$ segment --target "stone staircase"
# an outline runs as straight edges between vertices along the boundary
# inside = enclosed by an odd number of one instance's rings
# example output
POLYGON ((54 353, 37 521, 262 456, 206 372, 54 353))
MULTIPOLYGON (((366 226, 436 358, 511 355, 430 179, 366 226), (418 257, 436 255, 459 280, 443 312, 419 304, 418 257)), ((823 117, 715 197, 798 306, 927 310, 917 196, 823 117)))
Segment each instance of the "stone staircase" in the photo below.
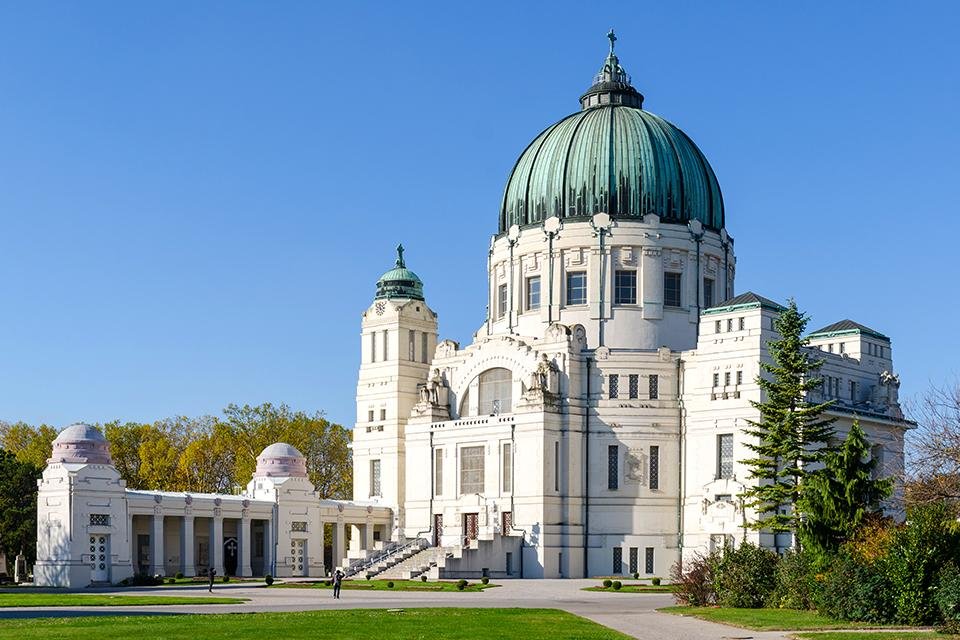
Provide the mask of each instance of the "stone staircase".
POLYGON ((451 550, 441 547, 425 547, 395 562, 382 567, 377 567, 368 572, 367 577, 375 577, 379 579, 407 580, 416 578, 429 571, 434 567, 443 565, 445 559, 454 555, 451 550))

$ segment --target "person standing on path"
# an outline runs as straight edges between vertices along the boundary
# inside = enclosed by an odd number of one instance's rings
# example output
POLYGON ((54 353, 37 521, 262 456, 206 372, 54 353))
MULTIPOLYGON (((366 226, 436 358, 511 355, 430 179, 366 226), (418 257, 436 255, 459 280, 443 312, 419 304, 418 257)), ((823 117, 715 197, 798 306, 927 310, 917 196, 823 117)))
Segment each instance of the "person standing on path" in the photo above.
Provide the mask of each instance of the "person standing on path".
POLYGON ((337 569, 333 577, 334 597, 336 599, 340 599, 340 594, 342 581, 344 577, 344 573, 339 569, 337 569))
POLYGON ((214 582, 214 580, 216 573, 215 569, 211 566, 208 570, 208 591, 212 594, 212 589, 214 582))

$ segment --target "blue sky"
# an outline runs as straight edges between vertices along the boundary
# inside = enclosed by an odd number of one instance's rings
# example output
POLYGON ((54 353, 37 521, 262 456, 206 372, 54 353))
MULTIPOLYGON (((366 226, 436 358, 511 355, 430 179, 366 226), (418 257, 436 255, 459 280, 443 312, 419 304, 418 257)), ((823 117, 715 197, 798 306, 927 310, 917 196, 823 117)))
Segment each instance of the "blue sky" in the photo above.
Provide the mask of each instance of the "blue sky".
POLYGON ((960 5, 950 2, 886 3, 649 2, 637 3, 465 3, 0 2, 0 418, 65 425, 72 421, 143 420, 217 412, 228 403, 284 402, 352 425, 361 314, 401 240, 448 337, 467 343, 484 318, 486 252, 507 174, 524 146, 544 127, 579 108, 576 100, 604 59, 607 29, 617 28, 619 57, 646 98, 645 107, 679 125, 698 143, 719 177, 739 262, 737 288, 783 300, 792 295, 813 316, 811 329, 848 317, 890 334, 906 397, 957 378, 960 345, 957 316, 960 60, 960 5))

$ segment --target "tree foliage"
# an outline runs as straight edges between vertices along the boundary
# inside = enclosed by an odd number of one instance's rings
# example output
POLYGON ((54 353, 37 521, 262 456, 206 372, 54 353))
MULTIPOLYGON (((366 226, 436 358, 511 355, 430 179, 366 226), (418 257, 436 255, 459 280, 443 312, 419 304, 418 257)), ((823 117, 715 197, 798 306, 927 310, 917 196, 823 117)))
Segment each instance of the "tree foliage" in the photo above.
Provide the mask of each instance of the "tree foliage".
POLYGON ((870 444, 858 421, 854 421, 850 430, 840 447, 835 450, 826 450, 824 467, 809 474, 802 490, 799 510, 803 515, 798 534, 804 546, 822 553, 835 550, 855 532, 870 514, 880 510, 880 503, 890 495, 893 489, 893 478, 876 478, 878 461, 871 457, 870 444))
MULTIPOLYGON (((20 460, 17 455, 7 450, 0 449, 0 549, 5 553, 9 564, 21 550, 31 565, 35 560, 37 523, 36 517, 37 481, 41 472, 41 467, 30 462, 20 460)), ((12 566, 6 568, 8 573, 12 566)))
POLYGON ((745 504, 757 513, 757 519, 749 526, 779 532, 796 531, 799 515, 796 507, 800 498, 802 482, 809 472, 809 467, 823 460, 826 445, 833 434, 832 420, 822 416, 832 402, 814 403, 808 401, 809 393, 822 385, 822 379, 815 376, 824 361, 816 357, 803 336, 808 320, 792 299, 773 324, 780 337, 767 343, 771 361, 761 361, 761 374, 756 380, 764 395, 763 401, 751 403, 760 413, 759 421, 748 421, 750 428, 744 431, 757 440, 746 445, 755 456, 743 461, 750 469, 749 478, 756 481, 743 494, 745 504))
POLYGON ((960 381, 930 389, 907 407, 909 415, 917 422, 918 428, 907 433, 907 468, 906 499, 908 506, 945 502, 957 505, 960 501, 960 381))

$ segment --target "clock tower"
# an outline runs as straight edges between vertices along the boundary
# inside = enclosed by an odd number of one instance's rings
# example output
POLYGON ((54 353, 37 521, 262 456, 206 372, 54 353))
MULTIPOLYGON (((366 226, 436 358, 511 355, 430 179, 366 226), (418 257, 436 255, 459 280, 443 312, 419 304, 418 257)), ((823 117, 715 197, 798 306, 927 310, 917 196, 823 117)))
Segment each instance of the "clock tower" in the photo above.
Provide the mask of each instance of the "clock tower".
POLYGON ((404 429, 412 409, 419 399, 418 389, 427 382, 430 365, 437 342, 437 315, 427 306, 423 294, 423 282, 405 265, 403 245, 399 245, 395 266, 378 280, 373 304, 361 315, 361 360, 357 390, 357 416, 353 434, 354 500, 376 501, 392 508, 397 516, 396 526, 402 531, 405 477, 404 429))

